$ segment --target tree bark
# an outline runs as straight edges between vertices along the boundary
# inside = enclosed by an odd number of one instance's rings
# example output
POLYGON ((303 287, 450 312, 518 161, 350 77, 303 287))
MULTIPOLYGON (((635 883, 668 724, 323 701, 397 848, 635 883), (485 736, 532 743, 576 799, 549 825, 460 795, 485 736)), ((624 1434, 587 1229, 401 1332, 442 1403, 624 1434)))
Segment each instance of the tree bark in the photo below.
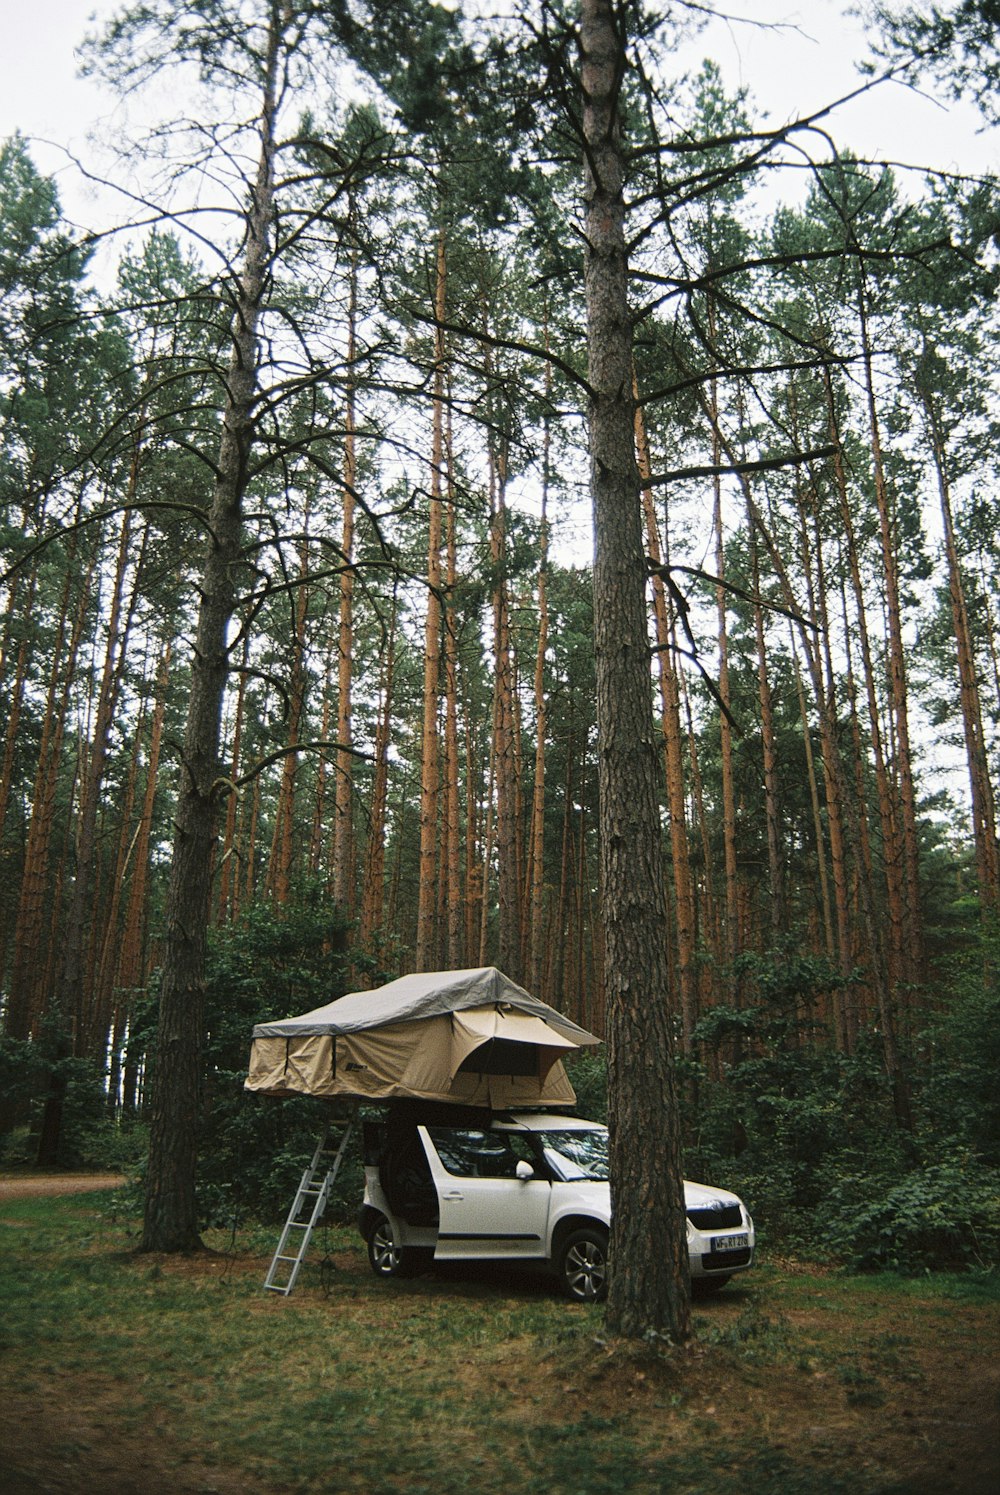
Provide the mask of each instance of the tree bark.
POLYGON ((229 669, 228 625, 233 613, 241 559, 242 505, 253 438, 253 405, 258 383, 258 325, 270 269, 270 234, 274 189, 276 83, 282 21, 273 13, 263 70, 258 165, 247 213, 247 238, 241 275, 234 287, 235 307, 216 480, 208 516, 210 535, 199 591, 199 606, 174 826, 173 852, 165 916, 164 961, 155 1054, 142 1251, 178 1252, 200 1248, 195 1190, 204 1018, 206 940, 218 815, 225 790, 219 765, 222 705, 229 669))
POLYGON ((679 1127, 670 1030, 664 884, 658 793, 660 762, 653 713, 645 598, 646 579, 638 471, 635 458, 632 380, 632 325, 629 306, 624 194, 625 163, 618 96, 626 64, 626 39, 617 30, 610 0, 581 0, 581 33, 585 170, 585 283, 587 314, 591 491, 594 522, 594 612, 600 806, 602 914, 606 985, 613 1214, 607 1324, 611 1333, 639 1338, 651 1331, 681 1343, 691 1331, 679 1127))
POLYGON ((435 296, 434 395, 428 537, 427 602, 425 642, 420 818, 420 863, 415 960, 417 971, 432 970, 439 966, 436 894, 440 869, 439 842, 439 795, 440 783, 438 710, 440 692, 442 612, 441 579, 444 373, 445 348, 443 326, 446 304, 446 239, 442 228, 437 239, 435 296))
POLYGON ((652 590, 661 704, 677 941, 677 969, 680 992, 682 1046, 686 1055, 693 1051, 693 1031, 698 1015, 696 949, 696 914, 689 855, 679 691, 674 662, 666 588, 660 569, 663 558, 650 478, 652 474, 648 440, 641 409, 636 407, 636 448, 641 480, 648 553, 653 566, 652 590))
POLYGON ((919 389, 937 477, 947 561, 949 600, 956 645, 961 711, 970 784, 973 832, 981 907, 1000 913, 1000 843, 997 838, 996 802, 984 732, 977 671, 960 557, 956 540, 944 436, 936 402, 930 388, 919 389))

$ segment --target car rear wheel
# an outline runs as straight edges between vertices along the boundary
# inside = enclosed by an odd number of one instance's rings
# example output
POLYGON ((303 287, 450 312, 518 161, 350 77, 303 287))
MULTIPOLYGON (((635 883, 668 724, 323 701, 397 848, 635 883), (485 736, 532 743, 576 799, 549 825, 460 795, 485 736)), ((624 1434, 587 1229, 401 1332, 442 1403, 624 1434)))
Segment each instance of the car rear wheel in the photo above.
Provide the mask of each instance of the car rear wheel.
POLYGON ((375 1220, 368 1236, 368 1256, 371 1267, 376 1276, 386 1278, 414 1276, 419 1271, 425 1257, 432 1254, 413 1248, 400 1247, 396 1244, 389 1220, 380 1213, 375 1220))
POLYGON ((563 1291, 575 1302, 602 1302, 607 1292, 608 1268, 608 1233, 599 1226, 580 1228, 571 1233, 562 1244, 558 1260, 558 1272, 563 1291))

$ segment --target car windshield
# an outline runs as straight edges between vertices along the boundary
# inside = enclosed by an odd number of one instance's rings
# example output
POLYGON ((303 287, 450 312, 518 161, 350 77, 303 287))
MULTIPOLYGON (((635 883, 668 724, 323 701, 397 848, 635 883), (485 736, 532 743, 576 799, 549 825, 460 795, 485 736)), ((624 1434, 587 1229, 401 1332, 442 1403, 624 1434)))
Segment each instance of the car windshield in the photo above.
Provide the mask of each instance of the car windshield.
POLYGON ((588 1180, 606 1182, 609 1177, 607 1132, 603 1129, 567 1129, 546 1130, 537 1136, 546 1161, 558 1178, 564 1181, 588 1180))

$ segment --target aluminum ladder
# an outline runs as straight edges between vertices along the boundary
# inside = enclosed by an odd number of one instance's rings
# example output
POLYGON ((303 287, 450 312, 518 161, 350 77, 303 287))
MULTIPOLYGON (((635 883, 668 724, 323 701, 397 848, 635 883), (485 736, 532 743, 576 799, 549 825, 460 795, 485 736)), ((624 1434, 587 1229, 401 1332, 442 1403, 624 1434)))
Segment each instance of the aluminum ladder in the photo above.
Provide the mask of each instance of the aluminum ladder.
POLYGON ((310 1163, 304 1172, 264 1282, 264 1288, 286 1296, 291 1293, 308 1248, 313 1230, 324 1214, 331 1186, 339 1170, 354 1124, 353 1116, 347 1120, 331 1121, 320 1138, 310 1163))

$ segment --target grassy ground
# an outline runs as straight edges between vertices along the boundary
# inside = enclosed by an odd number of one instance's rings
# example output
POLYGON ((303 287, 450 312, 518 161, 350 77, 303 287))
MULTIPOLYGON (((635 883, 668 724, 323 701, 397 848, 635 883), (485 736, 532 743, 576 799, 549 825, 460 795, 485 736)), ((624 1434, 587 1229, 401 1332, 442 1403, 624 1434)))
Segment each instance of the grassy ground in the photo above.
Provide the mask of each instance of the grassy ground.
POLYGON ((605 1341, 599 1310, 568 1304, 541 1274, 450 1269, 412 1282, 376 1282, 356 1237, 347 1230, 319 1231, 296 1293, 286 1299, 260 1290, 274 1240, 268 1231, 212 1240, 218 1252, 182 1260, 134 1255, 135 1221, 117 1211, 112 1193, 0 1200, 0 1485, 7 1494, 96 1491, 127 1495, 191 1492, 406 1492, 601 1495, 611 1492, 850 1492, 994 1493, 1000 1484, 996 1407, 1000 1385, 1000 1289, 989 1278, 856 1278, 794 1264, 763 1264, 746 1280, 696 1308, 696 1341, 673 1355, 605 1341))

